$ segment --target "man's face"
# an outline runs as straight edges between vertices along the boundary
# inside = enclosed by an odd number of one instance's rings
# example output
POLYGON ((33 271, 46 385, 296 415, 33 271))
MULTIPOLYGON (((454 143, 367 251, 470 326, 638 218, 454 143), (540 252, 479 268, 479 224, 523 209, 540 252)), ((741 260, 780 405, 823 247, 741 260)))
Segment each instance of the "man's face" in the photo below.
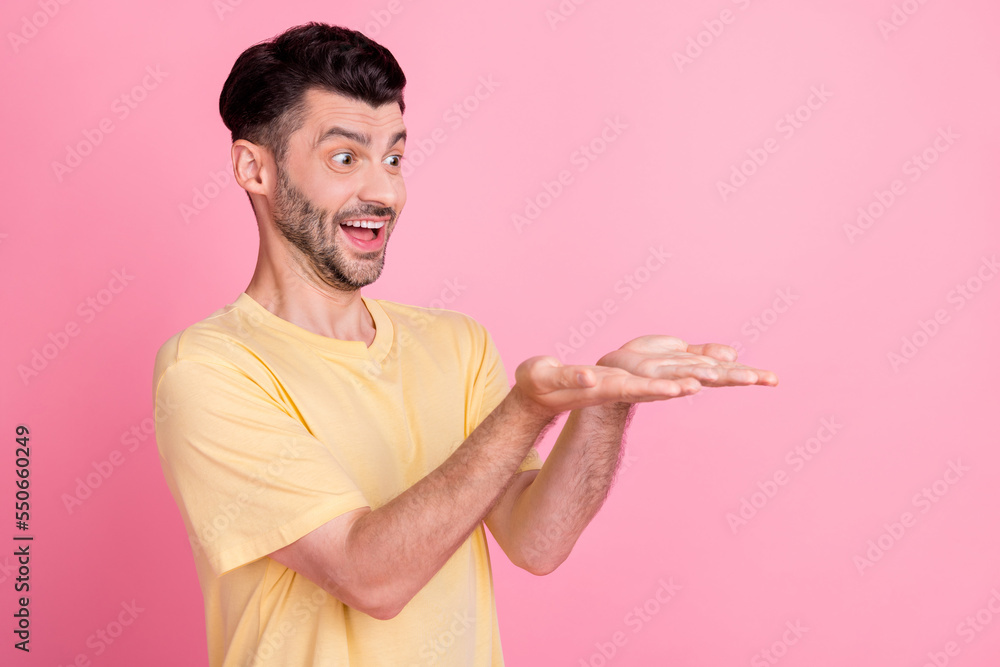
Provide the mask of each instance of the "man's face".
POLYGON ((303 126, 290 136, 284 162, 278 165, 278 179, 272 211, 276 227, 285 238, 302 253, 323 281, 336 289, 352 291, 374 282, 383 269, 387 242, 407 198, 400 168, 406 132, 398 105, 393 103, 375 108, 333 93, 312 89, 305 94, 306 112, 303 126))

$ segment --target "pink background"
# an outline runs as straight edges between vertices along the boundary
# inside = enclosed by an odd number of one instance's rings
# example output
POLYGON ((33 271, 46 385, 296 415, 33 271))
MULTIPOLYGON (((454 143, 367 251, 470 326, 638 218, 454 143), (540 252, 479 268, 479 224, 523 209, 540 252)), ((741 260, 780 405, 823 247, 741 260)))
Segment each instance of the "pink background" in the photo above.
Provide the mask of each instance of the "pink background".
POLYGON ((155 351, 169 336, 235 299, 248 283, 256 258, 257 231, 245 194, 229 178, 228 135, 216 112, 220 87, 241 50, 296 24, 315 19, 361 29, 393 50, 407 75, 408 201, 382 278, 365 294, 417 305, 444 305, 476 316, 494 335, 510 372, 528 355, 563 352, 567 361, 587 362, 645 332, 741 345, 743 361, 777 371, 780 387, 718 390, 640 409, 629 436, 629 459, 606 505, 558 572, 540 579, 516 569, 492 551, 503 644, 509 665, 958 665, 1000 665, 1000 459, 996 421, 1000 281, 990 263, 1000 250, 997 226, 999 10, 985 0, 794 2, 790 1, 477 3, 380 0, 350 3, 212 0, 160 3, 11 0, 3 5, 3 216, 0 235, 4 328, 2 398, 1 543, 13 545, 14 429, 27 423, 32 435, 31 655, 12 650, 13 547, 0 547, 1 664, 194 665, 206 661, 202 601, 182 523, 162 477, 152 437, 151 375, 155 351), (110 467, 85 499, 66 507, 82 480, 110 467), (116 624, 125 603, 131 622, 110 645, 97 638, 116 624), (861 206, 881 216, 850 234, 861 206), (68 146, 84 155, 66 172, 68 146), (736 169, 734 192, 719 194, 736 169), (650 247, 670 255, 655 262, 650 247))

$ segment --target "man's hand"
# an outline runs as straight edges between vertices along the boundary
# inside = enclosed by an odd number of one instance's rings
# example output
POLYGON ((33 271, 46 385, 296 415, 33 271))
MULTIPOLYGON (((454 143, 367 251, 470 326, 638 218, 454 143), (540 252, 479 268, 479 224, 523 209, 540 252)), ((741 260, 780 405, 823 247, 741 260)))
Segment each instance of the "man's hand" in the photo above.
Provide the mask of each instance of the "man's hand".
POLYGON ((606 355, 597 362, 598 366, 622 369, 636 376, 680 381, 693 378, 701 385, 711 387, 759 385, 772 386, 778 385, 778 378, 773 372, 736 363, 737 353, 733 347, 716 343, 690 345, 681 339, 672 336, 648 335, 630 341, 617 350, 606 355))
POLYGON ((651 335, 637 338, 601 358, 595 366, 577 365, 565 366, 552 356, 533 357, 520 364, 515 372, 515 390, 526 401, 525 405, 544 415, 555 415, 565 411, 612 403, 633 403, 665 400, 696 393, 704 386, 711 387, 758 385, 776 386, 779 380, 773 372, 736 363, 737 353, 732 347, 715 343, 691 345, 677 337, 651 335))
POLYGON ((699 381, 692 376, 673 378, 637 375, 628 370, 607 365, 590 366, 582 365, 564 365, 552 356, 538 356, 527 359, 518 366, 515 372, 515 384, 511 391, 521 399, 524 407, 543 416, 550 417, 566 411, 610 403, 625 402, 632 403, 664 400, 694 393, 701 388, 699 381))
POLYGON ((552 357, 534 357, 523 362, 515 372, 516 383, 508 396, 540 423, 548 423, 561 411, 572 411, 541 470, 520 473, 487 517, 487 524, 497 541, 514 563, 536 574, 546 574, 557 568, 568 556, 581 533, 599 509, 610 488, 620 456, 623 435, 635 403, 662 400, 692 394, 705 386, 778 385, 775 373, 736 363, 737 352, 731 347, 718 344, 689 345, 679 338, 668 336, 643 336, 602 357, 595 366, 565 366, 552 357))

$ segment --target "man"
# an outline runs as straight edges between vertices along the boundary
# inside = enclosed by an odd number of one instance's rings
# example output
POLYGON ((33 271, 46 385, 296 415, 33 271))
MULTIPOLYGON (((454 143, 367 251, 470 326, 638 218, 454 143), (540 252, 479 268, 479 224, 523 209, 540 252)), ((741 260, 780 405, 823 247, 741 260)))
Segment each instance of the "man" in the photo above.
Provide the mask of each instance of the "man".
POLYGON ((407 134, 402 120, 404 76, 390 51, 352 30, 312 23, 250 48, 238 58, 220 96, 220 112, 234 139, 231 153, 235 178, 248 193, 260 230, 260 252, 252 280, 234 302, 169 339, 157 353, 153 399, 158 402, 157 437, 164 473, 189 533, 204 598, 211 665, 500 665, 502 660, 484 524, 513 563, 539 576, 553 571, 564 559, 607 495, 621 452, 623 434, 635 403, 689 395, 704 386, 777 385, 775 374, 735 364, 735 350, 721 345, 692 345, 668 336, 640 337, 591 366, 564 366, 552 357, 534 357, 517 366, 513 388, 487 330, 466 315, 365 298, 358 291, 378 278, 406 196, 400 169, 407 134), (544 466, 533 446, 558 414, 572 410, 544 466), (446 635, 451 643, 443 652, 435 639, 446 635))

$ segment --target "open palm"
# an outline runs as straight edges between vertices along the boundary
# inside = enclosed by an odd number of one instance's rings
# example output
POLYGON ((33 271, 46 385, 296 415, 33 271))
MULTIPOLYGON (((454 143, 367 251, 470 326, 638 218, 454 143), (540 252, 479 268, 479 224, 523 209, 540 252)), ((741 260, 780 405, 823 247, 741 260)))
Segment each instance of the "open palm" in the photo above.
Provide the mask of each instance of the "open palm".
POLYGON ((661 335, 647 335, 635 339, 601 358, 596 365, 618 368, 637 376, 675 380, 693 378, 703 386, 713 387, 759 385, 776 386, 779 380, 774 372, 736 363, 737 353, 732 347, 716 343, 698 344, 689 344, 677 337, 661 335))
POLYGON ((696 393, 704 386, 713 387, 758 385, 776 386, 779 380, 773 372, 736 363, 736 351, 728 346, 714 343, 691 345, 673 336, 650 335, 635 339, 601 358, 596 365, 564 365, 552 356, 533 357, 521 363, 515 373, 515 388, 536 407, 545 413, 556 414, 564 411, 611 403, 633 403, 665 400, 696 393))

